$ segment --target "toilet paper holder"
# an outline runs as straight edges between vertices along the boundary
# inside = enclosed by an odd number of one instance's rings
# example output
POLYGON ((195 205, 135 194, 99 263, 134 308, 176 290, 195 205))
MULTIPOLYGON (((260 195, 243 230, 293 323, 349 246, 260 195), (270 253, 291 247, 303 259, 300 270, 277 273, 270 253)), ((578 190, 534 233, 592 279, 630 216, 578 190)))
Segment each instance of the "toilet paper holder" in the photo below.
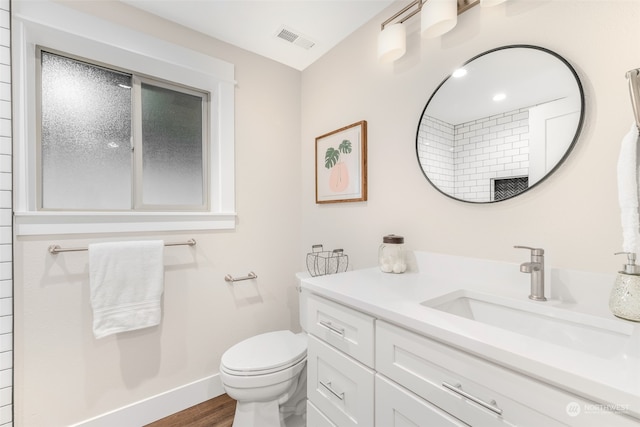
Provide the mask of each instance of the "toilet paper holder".
POLYGON ((256 279, 258 276, 252 271, 248 273, 248 275, 240 277, 234 277, 230 274, 227 274, 224 278, 225 281, 230 282, 234 282, 247 280, 256 279))

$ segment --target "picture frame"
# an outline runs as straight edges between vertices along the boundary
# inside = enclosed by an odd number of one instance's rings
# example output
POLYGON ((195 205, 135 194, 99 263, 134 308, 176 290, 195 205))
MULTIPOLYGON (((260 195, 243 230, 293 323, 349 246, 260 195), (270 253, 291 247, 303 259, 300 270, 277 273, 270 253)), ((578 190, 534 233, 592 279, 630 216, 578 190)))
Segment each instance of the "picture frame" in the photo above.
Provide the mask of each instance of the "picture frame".
POLYGON ((316 204, 355 202, 367 201, 367 122, 362 120, 320 136, 315 139, 315 166, 316 204))

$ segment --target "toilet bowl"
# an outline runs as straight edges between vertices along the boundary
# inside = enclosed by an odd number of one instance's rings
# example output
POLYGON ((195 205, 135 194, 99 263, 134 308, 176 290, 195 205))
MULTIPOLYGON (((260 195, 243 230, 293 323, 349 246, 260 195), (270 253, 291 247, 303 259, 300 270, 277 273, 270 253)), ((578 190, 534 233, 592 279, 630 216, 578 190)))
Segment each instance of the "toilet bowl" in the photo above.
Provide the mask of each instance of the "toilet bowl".
POLYGON ((296 334, 287 330, 261 334, 247 339, 229 348, 222 356, 220 367, 220 377, 226 393, 237 401, 233 427, 289 427, 287 420, 304 419, 306 404, 306 369, 307 337, 305 333, 296 334))

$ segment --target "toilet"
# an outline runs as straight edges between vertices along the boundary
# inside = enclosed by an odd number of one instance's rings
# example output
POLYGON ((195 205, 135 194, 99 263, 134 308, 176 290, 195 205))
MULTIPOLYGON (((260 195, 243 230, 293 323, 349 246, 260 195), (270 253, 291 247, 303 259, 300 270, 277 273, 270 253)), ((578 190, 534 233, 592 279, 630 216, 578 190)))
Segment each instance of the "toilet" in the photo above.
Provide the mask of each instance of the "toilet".
MULTIPOLYGON (((294 333, 288 330, 281 330, 256 335, 234 345, 223 354, 220 365, 220 376, 224 389, 229 396, 237 401, 233 427, 304 427, 306 423, 306 377, 307 333, 294 333)), ((301 321, 304 331, 306 307, 300 306, 301 321)))

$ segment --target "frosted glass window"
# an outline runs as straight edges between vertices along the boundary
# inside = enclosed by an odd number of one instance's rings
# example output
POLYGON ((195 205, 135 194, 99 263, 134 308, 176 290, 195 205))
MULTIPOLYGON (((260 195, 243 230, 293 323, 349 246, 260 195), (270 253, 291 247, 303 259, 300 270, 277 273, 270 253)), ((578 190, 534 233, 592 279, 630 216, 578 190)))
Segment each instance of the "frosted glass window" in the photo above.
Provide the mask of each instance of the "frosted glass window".
POLYGON ((203 202, 203 127, 203 97, 152 85, 141 83, 142 113, 143 184, 142 199, 143 205, 186 205, 201 206, 203 202))
POLYGON ((207 147, 206 140, 208 97, 206 93, 155 80, 149 77, 118 71, 41 50, 41 124, 40 147, 41 176, 40 185, 41 208, 45 210, 204 210, 207 206, 207 147))
MULTIPOLYGON (((195 230, 232 230, 236 228, 235 159, 235 107, 236 85, 234 64, 204 53, 112 23, 90 14, 81 14, 57 1, 12 1, 12 10, 16 28, 11 70, 17 83, 14 87, 13 108, 20 113, 20 119, 12 124, 12 136, 17 148, 13 161, 15 194, 14 219, 16 236, 23 236, 126 232, 161 232, 195 230), (106 203, 94 193, 78 195, 87 173, 61 180, 55 174, 63 174, 70 168, 80 169, 97 157, 94 153, 76 157, 76 164, 65 163, 71 156, 50 151, 64 146, 51 138, 56 132, 65 132, 70 127, 58 126, 63 109, 72 116, 83 117, 87 112, 77 109, 52 107, 50 103, 59 101, 56 96, 48 97, 45 88, 44 129, 43 124, 42 52, 46 52, 44 61, 45 87, 47 78, 47 55, 53 54, 107 71, 131 76, 130 102, 116 111, 129 114, 129 151, 122 163, 128 172, 111 174, 104 179, 108 184, 96 182, 92 190, 115 189, 115 180, 129 178, 129 183, 111 194, 118 197, 118 203, 106 203), (190 197, 186 206, 175 202, 159 205, 143 196, 142 93, 141 82, 202 98, 202 163, 199 167, 202 178, 193 194, 202 193, 200 205, 191 204, 197 197, 190 197)), ((62 140, 78 138, 78 131, 65 134, 62 140)), ((88 167, 93 174, 101 162, 88 167)), ((96 131, 98 138, 104 133, 96 131)))
POLYGON ((41 163, 42 207, 48 209, 131 209, 131 190, 132 163, 131 154, 131 75, 124 74, 42 51, 41 92, 41 163))

